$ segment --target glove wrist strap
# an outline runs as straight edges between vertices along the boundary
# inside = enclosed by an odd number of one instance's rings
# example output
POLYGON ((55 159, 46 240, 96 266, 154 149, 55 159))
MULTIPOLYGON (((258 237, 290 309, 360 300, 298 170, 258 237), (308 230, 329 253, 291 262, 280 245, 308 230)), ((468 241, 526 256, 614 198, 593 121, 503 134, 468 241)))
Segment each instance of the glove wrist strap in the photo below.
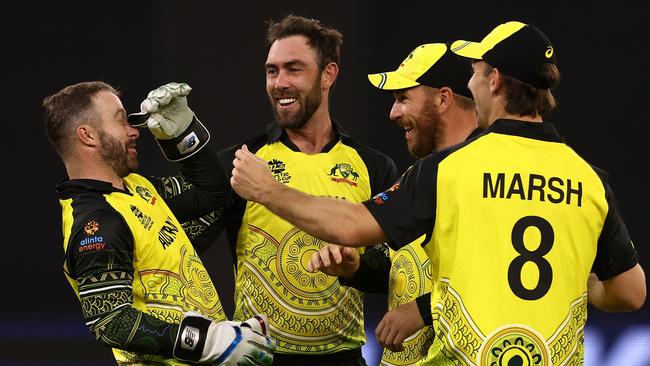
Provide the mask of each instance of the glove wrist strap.
POLYGON ((204 147, 208 142, 210 138, 210 133, 197 117, 193 115, 193 120, 185 131, 180 136, 167 140, 156 139, 157 142, 167 160, 174 162, 183 160, 193 155, 204 147))
POLYGON ((179 329, 173 352, 174 358, 185 361, 199 362, 203 353, 209 327, 212 322, 208 319, 196 316, 188 316, 183 318, 179 326, 179 329))

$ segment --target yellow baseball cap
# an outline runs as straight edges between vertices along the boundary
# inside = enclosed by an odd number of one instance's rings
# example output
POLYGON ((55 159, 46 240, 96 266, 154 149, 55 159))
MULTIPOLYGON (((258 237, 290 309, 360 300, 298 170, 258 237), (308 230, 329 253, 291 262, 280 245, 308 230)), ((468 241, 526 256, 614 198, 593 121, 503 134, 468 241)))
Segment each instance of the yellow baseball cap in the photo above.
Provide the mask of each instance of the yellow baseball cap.
POLYGON ((471 98, 471 94, 467 88, 468 74, 470 69, 468 63, 461 58, 450 52, 446 43, 428 43, 416 47, 404 60, 396 70, 368 75, 369 82, 376 87, 383 90, 394 90, 410 88, 421 84, 436 88, 447 86, 451 88, 454 92, 471 98))

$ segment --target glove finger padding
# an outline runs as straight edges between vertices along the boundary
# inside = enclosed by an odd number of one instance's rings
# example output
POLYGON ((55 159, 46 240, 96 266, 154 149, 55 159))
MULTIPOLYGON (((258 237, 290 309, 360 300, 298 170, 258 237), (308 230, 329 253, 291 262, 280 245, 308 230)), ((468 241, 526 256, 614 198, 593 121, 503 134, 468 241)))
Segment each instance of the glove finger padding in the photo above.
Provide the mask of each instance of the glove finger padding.
MULTIPOLYGON (((154 113, 158 111, 158 109, 169 104, 172 99, 179 97, 186 97, 192 89, 187 83, 181 83, 171 82, 155 89, 149 92, 146 99, 141 104, 141 112, 148 113, 154 113)), ((186 101, 184 105, 187 105, 186 101)))
POLYGON ((266 316, 263 314, 259 314, 241 323, 242 326, 249 326, 252 330, 265 336, 268 336, 268 322, 266 316))
POLYGON ((210 134, 203 124, 196 117, 188 105, 186 97, 192 89, 187 83, 170 82, 149 92, 147 98, 140 104, 141 112, 129 115, 128 120, 134 126, 147 126, 155 137, 157 142, 167 159, 174 162, 188 158, 203 148, 209 142, 210 134))

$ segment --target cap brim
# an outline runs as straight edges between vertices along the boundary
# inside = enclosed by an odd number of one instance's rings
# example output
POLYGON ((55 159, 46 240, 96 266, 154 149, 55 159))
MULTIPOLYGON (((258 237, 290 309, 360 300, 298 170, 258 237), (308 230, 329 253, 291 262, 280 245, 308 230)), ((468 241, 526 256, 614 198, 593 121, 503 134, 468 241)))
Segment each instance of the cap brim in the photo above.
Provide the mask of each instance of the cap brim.
POLYGON ((368 78, 371 84, 380 89, 385 90, 396 90, 414 87, 421 84, 408 78, 396 71, 392 71, 388 72, 373 74, 369 74, 368 78))
POLYGON ((450 48, 452 52, 462 57, 480 60, 487 50, 485 48, 483 44, 476 42, 462 40, 458 40, 453 42, 450 48))
POLYGON ((136 113, 132 113, 127 116, 127 120, 130 125, 134 127, 142 127, 146 125, 148 119, 150 114, 145 112, 138 112, 136 113))

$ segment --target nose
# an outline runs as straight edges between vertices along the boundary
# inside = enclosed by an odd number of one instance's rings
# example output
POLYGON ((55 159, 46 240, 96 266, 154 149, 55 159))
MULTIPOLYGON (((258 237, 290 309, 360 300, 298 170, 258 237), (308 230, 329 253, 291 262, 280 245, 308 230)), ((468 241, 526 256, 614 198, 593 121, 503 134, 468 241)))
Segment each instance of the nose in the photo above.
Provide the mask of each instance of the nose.
POLYGON ((275 76, 273 85, 275 89, 286 89, 289 87, 288 78, 286 72, 283 70, 279 70, 276 76, 275 76))
POLYGON ((139 129, 135 127, 131 126, 127 127, 129 128, 128 135, 133 138, 136 139, 139 137, 140 133, 139 129))
POLYGON ((389 116, 390 119, 396 121, 401 117, 402 117, 402 111, 400 106, 398 102, 396 100, 392 106, 389 116))

